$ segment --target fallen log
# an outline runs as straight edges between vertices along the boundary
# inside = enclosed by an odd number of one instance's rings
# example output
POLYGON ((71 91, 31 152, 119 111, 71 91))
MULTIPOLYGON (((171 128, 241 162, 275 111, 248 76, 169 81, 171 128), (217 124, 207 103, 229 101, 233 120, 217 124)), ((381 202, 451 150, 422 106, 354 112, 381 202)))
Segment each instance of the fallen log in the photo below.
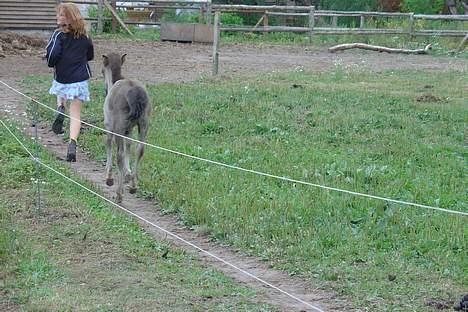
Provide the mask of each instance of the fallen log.
POLYGON ((392 53, 415 54, 426 54, 428 50, 430 50, 433 45, 429 44, 423 49, 409 50, 411 49, 403 49, 391 48, 380 46, 372 45, 361 43, 351 43, 349 44, 342 44, 331 47, 327 50, 331 53, 344 50, 357 48, 375 51, 382 52, 392 53))

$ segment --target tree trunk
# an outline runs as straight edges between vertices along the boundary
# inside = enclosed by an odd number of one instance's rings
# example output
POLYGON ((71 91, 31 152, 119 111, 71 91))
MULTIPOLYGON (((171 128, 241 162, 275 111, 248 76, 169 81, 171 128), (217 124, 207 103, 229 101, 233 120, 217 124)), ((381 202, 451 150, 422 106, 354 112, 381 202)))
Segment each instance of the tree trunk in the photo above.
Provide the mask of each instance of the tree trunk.
POLYGON ((446 4, 448 8, 450 13, 453 15, 457 15, 458 14, 456 6, 456 4, 455 0, 446 0, 446 4))
POLYGON ((468 15, 468 0, 462 0, 462 4, 464 9, 464 14, 467 15, 468 15))

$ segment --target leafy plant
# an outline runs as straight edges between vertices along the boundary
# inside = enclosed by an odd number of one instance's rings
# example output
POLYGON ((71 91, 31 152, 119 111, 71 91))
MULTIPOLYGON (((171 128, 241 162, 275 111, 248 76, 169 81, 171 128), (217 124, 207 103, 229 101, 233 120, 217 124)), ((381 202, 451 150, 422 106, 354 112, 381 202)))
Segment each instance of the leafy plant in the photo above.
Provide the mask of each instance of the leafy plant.
MULTIPOLYGON (((106 33, 111 33, 112 31, 112 18, 113 16, 111 11, 106 7, 104 8, 103 9, 103 16, 104 20, 103 27, 103 32, 106 33)), ((89 6, 88 9, 88 16, 92 18, 97 18, 98 16, 98 8, 95 6, 89 6)), ((116 11, 118 16, 123 20, 126 18, 126 11, 122 9, 118 8, 116 11)), ((122 32, 124 31, 121 25, 117 23, 116 32, 122 32)))
POLYGON ((420 13, 433 14, 439 14, 443 11, 445 4, 445 0, 403 0, 401 7, 403 11, 408 12, 420 13))

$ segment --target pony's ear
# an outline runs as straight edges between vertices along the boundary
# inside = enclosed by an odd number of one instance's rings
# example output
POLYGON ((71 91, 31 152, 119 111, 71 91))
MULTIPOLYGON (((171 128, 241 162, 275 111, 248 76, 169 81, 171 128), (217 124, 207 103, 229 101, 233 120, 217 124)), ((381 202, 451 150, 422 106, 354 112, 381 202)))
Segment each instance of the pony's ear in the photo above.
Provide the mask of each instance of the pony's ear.
POLYGON ((127 54, 123 54, 121 57, 121 64, 123 65, 126 59, 127 54))
POLYGON ((104 66, 107 66, 109 64, 109 60, 107 55, 102 55, 103 61, 104 66))

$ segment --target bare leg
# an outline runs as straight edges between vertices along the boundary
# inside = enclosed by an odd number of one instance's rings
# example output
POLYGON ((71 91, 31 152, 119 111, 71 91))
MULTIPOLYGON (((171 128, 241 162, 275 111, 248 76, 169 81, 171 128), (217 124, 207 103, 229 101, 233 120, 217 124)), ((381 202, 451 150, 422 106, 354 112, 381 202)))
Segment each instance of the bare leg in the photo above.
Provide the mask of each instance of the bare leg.
POLYGON ((81 102, 79 99, 75 99, 71 101, 70 110, 70 114, 71 118, 70 123, 70 139, 74 140, 76 141, 78 137, 80 130, 81 123, 80 118, 80 114, 81 102))
POLYGON ((58 96, 57 97, 57 108, 61 106, 65 106, 65 98, 58 96))

